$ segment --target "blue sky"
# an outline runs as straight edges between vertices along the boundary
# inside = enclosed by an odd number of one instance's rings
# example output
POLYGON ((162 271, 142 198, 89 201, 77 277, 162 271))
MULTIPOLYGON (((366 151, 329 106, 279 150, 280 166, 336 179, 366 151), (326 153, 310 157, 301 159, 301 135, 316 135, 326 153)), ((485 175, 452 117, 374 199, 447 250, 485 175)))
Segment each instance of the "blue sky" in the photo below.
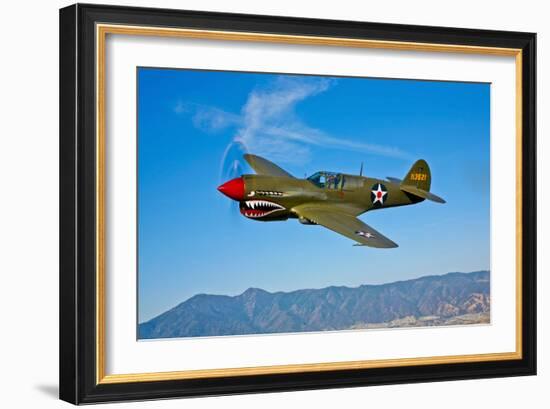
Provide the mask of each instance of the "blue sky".
POLYGON ((140 68, 138 72, 138 278, 139 293, 138 320, 142 323, 198 293, 236 295, 251 287, 282 291, 338 285, 353 286, 397 281, 430 274, 488 269, 490 262, 489 222, 490 218, 490 84, 359 78, 327 77, 140 68), (238 213, 237 206, 216 190, 217 186, 242 172, 253 173, 240 157, 245 150, 272 160, 297 177, 323 170, 357 174, 363 161, 365 175, 375 177, 403 177, 416 159, 423 158, 429 163, 432 173, 432 192, 447 199, 447 204, 441 205, 426 201, 417 205, 365 213, 361 219, 400 245, 397 249, 385 250, 353 246, 350 240, 318 226, 303 226, 295 220, 267 223, 246 219, 238 213))

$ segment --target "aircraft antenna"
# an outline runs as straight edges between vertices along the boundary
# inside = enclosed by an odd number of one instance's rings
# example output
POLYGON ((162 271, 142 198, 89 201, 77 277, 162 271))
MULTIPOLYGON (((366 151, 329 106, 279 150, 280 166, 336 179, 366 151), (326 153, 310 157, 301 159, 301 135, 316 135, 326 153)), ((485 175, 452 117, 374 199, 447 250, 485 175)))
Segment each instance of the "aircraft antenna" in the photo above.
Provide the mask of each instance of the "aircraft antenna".
POLYGON ((360 171, 359 176, 362 176, 363 172, 363 162, 361 162, 360 171))

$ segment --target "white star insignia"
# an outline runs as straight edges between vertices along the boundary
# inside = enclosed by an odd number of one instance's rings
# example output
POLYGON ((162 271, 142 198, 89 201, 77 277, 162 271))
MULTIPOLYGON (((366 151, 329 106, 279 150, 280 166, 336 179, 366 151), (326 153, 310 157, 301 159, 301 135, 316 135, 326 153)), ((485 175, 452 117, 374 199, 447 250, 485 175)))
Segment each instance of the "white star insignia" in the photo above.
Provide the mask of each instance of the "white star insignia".
POLYGON ((361 231, 356 231, 356 234, 363 237, 367 238, 371 238, 375 236, 369 232, 361 231))
POLYGON ((385 195, 387 195, 387 191, 383 191, 381 185, 382 184, 378 184, 376 190, 372 190, 373 195, 374 193, 375 198, 373 202, 373 204, 376 204, 378 202, 381 204, 383 204, 385 195))

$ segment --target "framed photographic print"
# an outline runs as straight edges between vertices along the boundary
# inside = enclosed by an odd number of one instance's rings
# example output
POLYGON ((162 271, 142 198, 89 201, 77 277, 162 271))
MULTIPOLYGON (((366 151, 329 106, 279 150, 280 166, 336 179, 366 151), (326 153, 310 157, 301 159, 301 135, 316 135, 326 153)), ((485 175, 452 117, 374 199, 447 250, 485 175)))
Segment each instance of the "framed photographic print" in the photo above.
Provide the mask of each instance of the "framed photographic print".
POLYGON ((536 374, 535 34, 526 33, 108 6, 74 5, 60 10, 60 398, 74 404, 114 401, 525 375, 536 374))

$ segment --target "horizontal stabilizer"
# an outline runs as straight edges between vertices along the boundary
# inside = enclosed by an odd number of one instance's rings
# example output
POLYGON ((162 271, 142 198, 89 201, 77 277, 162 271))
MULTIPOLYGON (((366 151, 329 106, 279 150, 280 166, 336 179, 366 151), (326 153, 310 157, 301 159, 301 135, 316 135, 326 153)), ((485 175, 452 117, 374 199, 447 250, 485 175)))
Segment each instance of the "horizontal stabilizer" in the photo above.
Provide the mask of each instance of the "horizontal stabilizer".
POLYGON ((393 183, 400 184, 402 183, 402 180, 398 178, 392 177, 387 177, 387 180, 393 183))
POLYGON ((446 203, 446 201, 438 196, 424 190, 408 185, 403 185, 403 183, 400 187, 401 190, 419 197, 433 201, 439 203, 446 203))

